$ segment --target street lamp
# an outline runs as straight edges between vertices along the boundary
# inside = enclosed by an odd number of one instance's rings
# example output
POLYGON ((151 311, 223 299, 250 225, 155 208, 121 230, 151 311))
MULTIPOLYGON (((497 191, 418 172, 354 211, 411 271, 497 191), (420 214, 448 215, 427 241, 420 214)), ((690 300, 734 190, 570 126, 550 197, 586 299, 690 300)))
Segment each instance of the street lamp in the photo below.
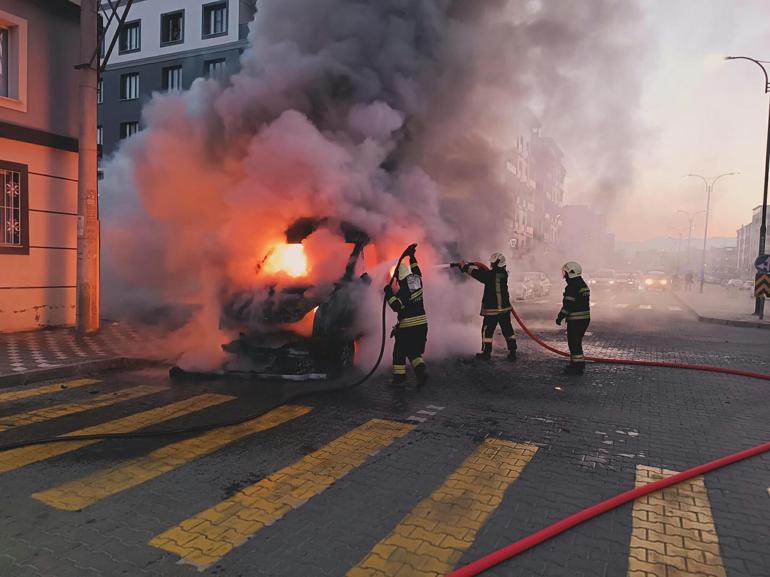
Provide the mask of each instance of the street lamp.
POLYGON ((706 187, 707 197, 707 201, 705 213, 705 218, 703 246, 700 275, 700 287, 699 292, 703 294, 704 286, 706 257, 707 241, 710 207, 711 193, 716 182, 723 177, 733 175, 740 174, 737 172, 731 172, 722 174, 714 178, 710 181, 705 177, 699 174, 689 174, 686 176, 700 178, 704 183, 706 187))
POLYGON ((689 272, 690 263, 691 245, 692 234, 694 226, 694 221, 697 215, 704 213, 706 211, 699 211, 692 213, 683 210, 679 210, 676 212, 686 215, 689 224, 688 229, 687 251, 686 256, 686 266, 689 272))
MULTIPOLYGON (((763 195, 762 212, 760 228, 758 257, 764 256, 766 248, 767 220, 768 188, 768 164, 770 161, 770 114, 769 112, 768 121, 767 142, 766 146, 765 161, 764 186, 763 195)), ((765 94, 770 93, 770 80, 768 77, 768 71, 763 64, 769 63, 744 56, 727 56, 725 60, 746 60, 754 63, 759 66, 763 73, 765 81, 764 90, 765 94)), ((764 311, 764 299, 758 297, 756 300, 754 314, 763 319, 764 311)))

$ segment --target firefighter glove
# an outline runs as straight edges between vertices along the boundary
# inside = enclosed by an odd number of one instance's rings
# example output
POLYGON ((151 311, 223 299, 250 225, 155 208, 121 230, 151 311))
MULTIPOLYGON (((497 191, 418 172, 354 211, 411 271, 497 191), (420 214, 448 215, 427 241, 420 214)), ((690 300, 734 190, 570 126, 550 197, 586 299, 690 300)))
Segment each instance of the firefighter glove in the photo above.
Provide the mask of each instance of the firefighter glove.
POLYGON ((415 243, 410 245, 405 249, 405 250, 402 255, 402 259, 403 258, 407 256, 414 256, 416 251, 417 244, 415 243))
POLYGON ((561 326, 562 323, 564 318, 562 315, 559 315, 556 319, 556 324, 560 326, 561 326))

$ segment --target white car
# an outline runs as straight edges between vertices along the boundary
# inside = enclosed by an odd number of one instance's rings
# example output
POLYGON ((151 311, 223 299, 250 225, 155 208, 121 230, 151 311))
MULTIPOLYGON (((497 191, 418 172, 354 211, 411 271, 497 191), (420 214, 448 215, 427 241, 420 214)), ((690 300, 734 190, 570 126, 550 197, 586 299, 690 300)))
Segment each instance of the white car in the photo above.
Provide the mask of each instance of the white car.
POLYGON ((600 269, 597 274, 592 276, 589 281, 589 287, 597 289, 607 289, 614 288, 616 274, 614 269, 600 269))
POLYGON ((525 280, 530 281, 534 288, 534 294, 538 297, 550 295, 551 285, 550 279, 542 272, 526 272, 524 275, 525 280))

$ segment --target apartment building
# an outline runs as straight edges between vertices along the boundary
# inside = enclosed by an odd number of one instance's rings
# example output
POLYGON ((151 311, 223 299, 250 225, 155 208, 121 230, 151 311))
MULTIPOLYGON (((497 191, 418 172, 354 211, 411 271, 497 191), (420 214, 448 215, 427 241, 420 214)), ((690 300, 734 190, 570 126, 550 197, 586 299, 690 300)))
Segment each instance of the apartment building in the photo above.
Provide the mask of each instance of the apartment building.
POLYGON ((0 5, 0 331, 30 330, 48 325, 71 325, 75 322, 78 171, 78 73, 80 37, 78 4, 67 0, 1 0, 0 5))
MULTIPOLYGON (((737 257, 736 255, 738 275, 742 278, 747 279, 753 279, 756 272, 754 265, 755 261, 758 256, 760 229, 762 217, 762 207, 758 206, 753 209, 751 222, 738 229, 737 234, 737 257)), ((765 254, 770 254, 770 236, 766 239, 765 250, 765 254)), ((770 230, 770 213, 768 213, 767 225, 770 230)))
MULTIPOLYGON (((238 70, 240 55, 247 45, 248 23, 254 18, 256 0, 134 0, 99 85, 98 139, 106 156, 113 152, 120 140, 132 135, 140 129, 142 104, 155 92, 187 89, 197 77, 225 77, 238 70)), ((102 52, 109 50, 117 29, 117 20, 113 19, 105 28, 102 52)))

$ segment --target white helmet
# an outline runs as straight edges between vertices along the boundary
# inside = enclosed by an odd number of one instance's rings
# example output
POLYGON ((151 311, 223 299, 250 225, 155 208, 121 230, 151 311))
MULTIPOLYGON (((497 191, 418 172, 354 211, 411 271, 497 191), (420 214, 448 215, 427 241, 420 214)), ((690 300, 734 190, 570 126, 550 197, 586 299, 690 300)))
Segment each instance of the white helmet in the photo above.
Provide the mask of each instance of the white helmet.
POLYGON ((506 260, 504 254, 497 252, 490 255, 489 260, 491 267, 497 266, 501 268, 506 268, 506 260))
POLYGON ((409 263, 401 262, 398 267, 397 272, 397 276, 399 281, 403 280, 412 273, 411 267, 409 263))
POLYGON ((563 265, 562 269, 562 273, 566 275, 569 278, 574 278, 578 277, 582 275, 582 268, 580 264, 574 261, 570 261, 563 265))

